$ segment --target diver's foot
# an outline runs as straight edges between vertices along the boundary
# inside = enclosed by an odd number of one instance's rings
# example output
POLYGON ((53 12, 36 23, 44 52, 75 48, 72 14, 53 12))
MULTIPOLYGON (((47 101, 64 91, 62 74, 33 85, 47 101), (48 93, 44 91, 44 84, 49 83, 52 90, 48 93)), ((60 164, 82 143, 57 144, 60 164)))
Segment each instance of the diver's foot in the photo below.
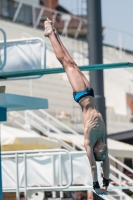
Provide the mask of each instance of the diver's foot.
POLYGON ((44 23, 44 27, 45 31, 44 29, 44 35, 45 37, 49 37, 52 32, 54 31, 52 26, 52 22, 47 18, 47 19, 44 23))

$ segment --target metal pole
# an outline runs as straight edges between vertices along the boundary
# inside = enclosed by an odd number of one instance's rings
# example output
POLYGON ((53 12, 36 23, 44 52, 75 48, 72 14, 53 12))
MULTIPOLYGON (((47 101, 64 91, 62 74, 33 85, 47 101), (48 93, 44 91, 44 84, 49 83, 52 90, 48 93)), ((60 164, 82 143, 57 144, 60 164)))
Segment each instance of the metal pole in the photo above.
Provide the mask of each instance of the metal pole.
POLYGON ((3 6, 3 2, 4 1, 0 0, 0 19, 2 19, 2 13, 3 15, 2 10, 3 6))
MULTIPOLYGON (((101 15, 101 1, 99 0, 87 0, 87 12, 88 30, 88 41, 89 59, 89 63, 92 64, 101 64, 103 63, 102 44, 102 34, 101 15)), ((97 71, 90 71, 90 80, 91 86, 94 90, 96 101, 97 107, 98 109, 101 113, 106 124, 106 110, 105 106, 104 89, 103 70, 99 70, 97 71)))

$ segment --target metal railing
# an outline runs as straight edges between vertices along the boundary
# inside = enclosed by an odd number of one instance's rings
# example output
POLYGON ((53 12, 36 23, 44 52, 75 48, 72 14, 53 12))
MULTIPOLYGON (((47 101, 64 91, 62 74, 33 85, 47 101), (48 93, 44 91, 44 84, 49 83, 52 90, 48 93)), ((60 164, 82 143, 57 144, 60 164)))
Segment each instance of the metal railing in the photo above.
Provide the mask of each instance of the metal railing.
MULTIPOLYGON (((10 159, 14 159, 16 167, 16 187, 12 187, 8 188, 4 187, 2 192, 12 192, 16 191, 16 199, 19 200, 19 192, 24 192, 27 199, 27 191, 51 191, 53 195, 53 198, 57 197, 55 191, 60 191, 60 196, 62 196, 62 192, 65 191, 87 191, 92 190, 92 186, 87 185, 81 186, 72 186, 72 179, 73 175, 72 164, 72 155, 76 154, 81 155, 86 155, 86 151, 78 152, 69 152, 65 150, 59 149, 60 150, 56 149, 54 150, 50 150, 26 151, 6 152, 2 152, 2 159, 6 159, 6 158, 10 159), (50 156, 51 160, 52 167, 52 171, 51 171, 53 179, 53 185, 44 187, 45 186, 26 186, 28 185, 27 178, 28 177, 27 170, 28 165, 27 160, 27 159, 35 157, 40 157, 42 156, 50 156), (68 155, 69 165, 69 170, 70 174, 69 175, 70 179, 68 184, 64 186, 62 184, 63 178, 62 180, 61 167, 62 163, 61 162, 61 156, 63 156, 64 155, 68 155), (19 185, 19 176, 20 178, 18 162, 19 163, 19 158, 22 158, 24 163, 24 187, 20 186, 19 185), (59 162, 58 172, 59 174, 59 180, 60 184, 56 187, 55 180, 55 172, 54 168, 55 168, 54 156, 58 156, 59 162)), ((133 187, 133 186, 123 185, 113 186, 111 183, 108 188, 109 192, 110 192, 114 190, 116 194, 114 197, 118 195, 119 196, 121 196, 125 198, 125 200, 130 200, 131 198, 123 192, 119 191, 123 189, 128 189, 132 191, 133 187)), ((129 180, 129 179, 116 169, 112 166, 111 167, 111 171, 113 168, 114 172, 115 172, 119 174, 126 179, 129 180)), ((111 177, 115 180, 117 180, 116 176, 113 176, 111 173, 111 177)), ((110 193, 106 199, 111 199, 110 193)), ((112 199, 114 199, 113 196, 112 199)))
MULTIPOLYGON (((43 117, 41 117, 38 115, 33 111, 25 111, 25 116, 24 116, 19 113, 17 113, 18 117, 20 117, 23 121, 23 126, 21 123, 20 124, 16 118, 15 120, 10 116, 9 115, 9 119, 13 120, 15 123, 24 128, 26 123, 33 127, 37 129, 43 133, 43 134, 49 136, 47 137, 52 138, 56 139, 57 138, 52 135, 51 137, 50 130, 51 130, 61 136, 63 136, 64 140, 65 140, 71 143, 73 147, 72 147, 66 143, 62 143, 65 148, 70 151, 75 150, 76 147, 80 149, 81 150, 85 150, 85 148, 81 145, 78 144, 73 140, 67 137, 67 134, 66 134, 58 128, 50 123, 50 120, 52 120, 60 125, 64 128, 66 128, 67 131, 73 133, 71 134, 80 135, 75 131, 58 120, 43 110, 39 110, 43 115, 43 117), (45 118, 44 119, 44 114, 47 117, 45 118)), ((58 139, 59 142, 63 140, 59 139, 58 139)))
MULTIPOLYGON (((6 158, 11 159, 9 158, 13 158, 15 159, 16 169, 16 187, 8 188, 3 188, 4 192, 9 191, 15 191, 16 189, 16 199, 19 200, 20 200, 19 196, 19 192, 22 191, 24 191, 26 200, 27 200, 27 191, 35 190, 54 191, 61 191, 67 188, 71 185, 72 181, 72 164, 71 155, 67 150, 63 149, 55 149, 53 150, 49 150, 25 151, 7 152, 2 152, 2 159, 6 158), (48 187, 31 187, 27 186, 27 158, 32 157, 39 157, 43 155, 44 156, 51 156, 52 169, 51 174, 52 172, 53 181, 53 185, 48 187), (62 183, 61 163, 61 156, 62 154, 66 154, 68 155, 69 165, 70 179, 66 186, 63 186, 62 183), (19 184, 19 177, 18 160, 19 158, 23 158, 24 164, 24 188, 20 187, 19 184), (54 171, 55 165, 54 160, 54 156, 58 156, 59 162, 59 176, 60 186, 56 186, 55 181, 55 169, 54 171)), ((55 196, 55 192, 53 192, 53 197, 55 196)))
MULTIPOLYGON (((48 125, 51 124, 52 120, 67 130, 68 132, 77 136, 79 135, 76 131, 72 130, 72 129, 61 122, 43 110, 39 110, 38 116, 37 114, 36 114, 32 111, 25 111, 25 117, 17 113, 19 118, 21 116, 22 119, 26 121, 23 122, 26 123, 30 124, 30 126, 34 127, 39 130, 42 131, 45 125, 45 133, 46 133, 50 133, 50 129, 54 130, 55 132, 62 135, 63 134, 59 132, 59 129, 53 128, 53 125, 48 125), (37 121, 38 119, 38 123, 37 121), (46 122, 47 120, 47 124, 46 122), (57 129, 57 132, 56 131, 57 129)), ((123 173, 117 169, 115 169, 111 164, 110 166, 110 170, 111 168, 112 172, 117 174, 118 176, 118 178, 117 178, 111 174, 110 177, 114 182, 118 182, 118 186, 110 185, 109 190, 115 190, 118 196, 119 195, 119 189, 128 189, 132 191, 133 187, 132 185, 130 186, 127 184, 122 185, 119 183, 123 180, 127 180, 125 181, 131 182, 132 179, 127 176, 123 173), (117 191, 116 189, 118 189, 118 193, 117 191)), ((131 173, 133 174, 133 170, 115 158, 109 154, 109 158, 116 163, 130 172, 131 173)), ((74 143, 74 141, 69 140, 72 142, 73 142, 73 150, 75 150, 76 145, 79 149, 84 150, 84 148, 82 145, 78 145, 74 143)), ((70 188, 74 190, 78 190, 77 187, 75 188, 72 186, 70 186, 69 189, 65 189, 64 191, 68 191, 70 188)), ((84 187, 79 187, 82 188, 84 190, 86 190, 86 186, 82 186, 84 187)), ((124 192, 120 194, 124 196, 126 195, 124 192)), ((64 134, 63 133, 64 141, 66 135, 64 134)), ((24 127, 21 123, 21 127, 24 127)), ((48 138, 49 137, 51 136, 48 134, 48 138)), ((67 136, 67 140, 68 142, 68 138, 67 136)), ((69 150, 71 151, 70 148, 69 150)), ((88 187, 87 189, 89 189, 88 187)), ((19 123, 18 124, 19 126, 19 123)))
MULTIPOLYGON (((0 66, 0 70, 3 69, 6 63, 6 55, 7 53, 6 53, 6 34, 5 31, 2 28, 0 28, 1 33, 2 32, 3 35, 3 63, 2 63, 2 66, 0 66)), ((0 54, 2 54, 0 53, 0 54)), ((1 55, 0 56, 1 56, 1 55)))
MULTIPOLYGON (((50 104, 50 108, 51 106, 52 108, 52 112, 55 113, 53 118, 59 120, 57 121, 63 124, 61 125, 65 124, 63 125, 67 124, 66 128, 67 127, 71 127, 71 130, 75 130, 73 131, 77 132, 77 130, 83 133, 83 127, 81 111, 80 111, 79 107, 73 106, 75 107, 70 107, 61 106, 57 104, 50 104), (61 116, 61 112, 63 111, 67 116, 67 118, 61 116)), ((132 115, 128 115, 124 116, 115 114, 110 111, 107 111, 107 129, 109 134, 123 131, 130 130, 133 128, 133 123, 132 121, 133 117, 132 115)), ((48 110, 47 114, 51 111, 48 110)), ((12 113, 16 114, 13 112, 12 112, 12 113)), ((52 116, 51 114, 50 116, 52 116)), ((45 114, 44 115, 45 117, 45 114)))
MULTIPOLYGON (((74 38, 77 38, 79 34, 79 32, 81 31, 82 26, 85 23, 86 24, 86 20, 80 17, 78 17, 72 14, 69 14, 69 13, 66 14, 66 13, 60 11, 54 10, 52 9, 47 7, 45 7, 38 4, 35 4, 32 1, 25 1, 25 0, 15 0, 14 2, 10 2, 10 8, 12 6, 12 9, 13 11, 12 12, 14 14, 10 15, 10 17, 12 19, 13 22, 16 22, 18 17, 24 4, 25 5, 31 8, 31 16, 30 17, 32 21, 32 23, 34 28, 37 28, 39 26, 40 21, 42 17, 45 14, 45 11, 47 16, 50 14, 50 17, 52 17, 51 21, 52 20, 52 22, 54 23, 56 19, 57 15, 60 15, 61 16, 61 21, 64 22, 62 24, 63 25, 63 29, 62 29, 62 35, 67 35, 68 32, 68 28, 70 21, 72 21, 72 20, 76 20, 76 24, 77 24, 77 26, 75 26, 75 33, 74 33, 74 38), (14 2, 18 4, 15 4, 15 6, 14 6, 14 2)), ((5 15, 5 17, 8 17, 8 14, 5 15)), ((4 14, 3 15, 4 16, 4 14)))
MULTIPOLYGON (((19 45, 19 49, 21 44, 22 46, 26 45, 27 45, 28 48, 27 48, 30 53, 34 53, 35 52, 31 51, 31 45, 36 44, 40 45, 40 49, 37 50, 39 51, 38 53, 40 57, 39 58, 37 56, 34 56, 34 59, 39 60, 41 57, 41 61, 36 64, 34 62, 34 66, 31 67, 31 72, 37 69, 45 69, 46 67, 46 46, 44 42, 41 38, 37 37, 33 38, 25 38, 21 39, 7 40, 6 42, 6 33, 4 36, 4 42, 2 41, 0 41, 0 46, 4 45, 2 46, 4 47, 0 50, 4 51, 4 61, 2 67, 0 67, 0 70, 2 70, 2 72, 10 72, 14 71, 15 72, 17 68, 16 63, 16 62, 9 63, 7 58, 7 64, 6 61, 6 57, 10 57, 10 48, 12 45, 12 51, 14 47, 16 49, 17 49, 19 45), (4 67, 5 63, 6 65, 4 69, 4 67), (11 65, 12 67, 9 66, 11 65)), ((31 66, 31 63, 27 62, 26 61, 24 57, 23 56, 23 61, 22 61, 18 71, 19 71, 21 75, 22 70, 23 71, 29 70, 29 68, 27 67, 26 69, 25 64, 25 63, 28 65, 30 64, 31 66), (23 63, 24 61, 24 65, 23 63)), ((37 76, 23 77, 11 78, 11 80, 24 79, 32 79, 39 78, 42 76, 41 75, 37 76)), ((20 53, 16 55, 18 56, 19 55, 20 57, 21 53, 20 53)), ((31 58, 29 58, 29 60, 34 60, 31 58)), ((25 51, 27 51, 26 48, 26 46, 25 47, 25 51)), ((4 30, 3 33, 4 35, 4 30)))
POLYGON ((114 133, 124 131, 133 129, 133 115, 124 115, 126 116, 116 114, 111 112, 107 111, 107 128, 109 133, 114 133))
MULTIPOLYGON (((116 187, 115 191, 116 195, 115 193, 114 197, 120 197, 120 199, 130 200, 133 199, 124 192, 119 190, 120 188, 123 189, 127 189, 132 192, 133 192, 133 180, 126 175, 115 167, 111 165, 110 166, 110 171, 111 171, 110 175, 110 179, 113 180, 110 184, 110 188, 115 186, 116 187)), ((113 161, 114 161, 116 166, 117 163, 117 167, 119 166, 123 168, 121 169, 126 169, 128 171, 132 174, 133 174, 133 170, 123 163, 109 154, 109 158, 113 161)))
MULTIPOLYGON (((10 16, 11 20, 14 22, 16 22, 21 10, 24 4, 31 8, 31 16, 30 16, 32 21, 33 27, 36 28, 38 27, 41 19, 45 12, 46 12, 46 16, 48 12, 52 18, 52 20, 53 24, 56 20, 57 15, 61 15, 62 17, 62 35, 63 35, 67 36, 69 25, 73 19, 77 21, 77 26, 74 27, 75 31, 73 38, 77 39, 83 27, 83 24, 86 28, 87 31, 87 20, 84 18, 79 17, 75 16, 72 14, 68 14, 55 10, 36 4, 35 4, 31 1, 20 0, 16 0, 14 2, 13 2, 10 2, 10 6, 12 6, 13 8, 13 10, 14 14, 10 16), (36 13, 36 8, 38 13, 37 15, 36 13), (15 7, 14 4, 14 3, 15 2, 15 7), (15 12, 14 10, 15 8, 15 12)), ((110 52, 114 52, 114 49, 118 49, 118 53, 117 58, 121 60, 123 60, 125 56, 124 57, 123 51, 125 51, 125 49, 131 51, 133 51, 133 47, 132 43, 133 39, 133 34, 109 27, 103 27, 103 44, 108 44, 115 48, 113 48, 108 51, 108 55, 110 52), (111 36, 112 40, 106 40, 108 39, 106 38, 110 38, 111 36), (111 41, 111 45, 109 42, 111 41)), ((4 10, 8 9, 8 5, 6 8, 5 4, 4 7, 7 9, 2 9, 4 10)), ((8 10, 8 15, 10 13, 8 10)), ((7 16, 5 15, 5 17, 9 17, 7 16)))
POLYGON ((119 59, 123 59, 122 56, 123 56, 122 52, 126 50, 133 51, 133 44, 132 46, 133 38, 133 34, 132 34, 128 32, 119 30, 114 28, 108 27, 104 27, 103 36, 103 43, 111 45, 113 47, 118 49, 119 51, 118 55, 119 59), (110 44, 108 40, 110 36, 112 38, 111 42, 110 44))
POLYGON ((123 163, 117 159, 113 157, 113 156, 109 154, 109 158, 122 167, 133 174, 133 170, 123 163))

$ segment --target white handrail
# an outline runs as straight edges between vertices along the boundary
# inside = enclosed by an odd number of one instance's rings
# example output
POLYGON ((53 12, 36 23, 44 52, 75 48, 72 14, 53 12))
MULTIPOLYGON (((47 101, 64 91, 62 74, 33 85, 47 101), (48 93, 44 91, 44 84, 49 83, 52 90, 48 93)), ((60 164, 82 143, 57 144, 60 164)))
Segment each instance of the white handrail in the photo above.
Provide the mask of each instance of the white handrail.
MULTIPOLYGON (((32 5, 30 2, 21 0, 14 0, 17 2, 21 2, 27 5, 36 7, 37 8, 43 8, 47 10, 48 11, 52 12, 56 12, 60 14, 67 14, 61 11, 58 11, 44 6, 38 5, 32 3, 32 5)), ((67 15, 71 15, 74 19, 81 20, 82 20, 86 22, 88 21, 85 19, 83 19, 72 14, 67 13, 69 14, 67 15)))
MULTIPOLYGON (((115 186, 116 187, 115 192, 119 195, 124 196, 126 200, 132 200, 132 198, 127 195, 127 194, 122 191, 120 191, 118 187, 119 185, 121 187, 128 187, 128 185, 124 184, 126 185, 121 185, 117 184, 118 186, 115 186)), ((119 180, 118 178, 115 178, 117 177, 112 174, 110 174, 110 178, 116 182, 117 182, 118 184, 119 180)), ((133 186, 130 186, 128 189, 131 191, 133 191, 133 186)), ((114 187, 111 183, 110 182, 110 187, 114 187)))
POLYGON ((3 58, 4 61, 1 67, 0 68, 1 71, 4 67, 6 63, 7 52, 6 49, 6 33, 5 32, 1 27, 0 30, 2 32, 4 41, 3 45, 4 49, 4 60, 3 58))
MULTIPOLYGON (((65 134, 57 128, 44 120, 36 115, 35 113, 30 111, 25 111, 36 119, 40 121, 40 122, 44 124, 53 130, 60 135, 61 135, 65 138, 66 138, 67 141, 68 139, 66 136, 66 134, 65 134)), ((73 145, 73 142, 76 146, 82 150, 85 150, 83 146, 80 145, 75 142, 73 141, 75 140, 69 139, 70 142, 72 142, 73 145)), ((33 120, 32 121, 33 123, 33 120)))
MULTIPOLYGON (((10 156, 15 158, 16 166, 16 176, 17 184, 16 188, 10 188, 11 191, 14 190, 18 191, 16 193, 17 200, 18 198, 19 189, 22 187, 19 187, 19 180, 18 163, 18 157, 23 157, 24 161, 24 171, 25 185, 24 189, 25 195, 26 200, 27 198, 27 190, 35 190, 37 188, 38 191, 40 188, 45 191, 51 191, 55 190, 56 191, 60 191, 65 189, 71 186, 72 182, 73 173, 72 170, 72 160, 71 153, 68 151, 64 149, 56 149, 52 150, 46 150, 30 151, 26 151, 8 152, 2 152, 2 159, 6 158, 7 155, 11 155, 10 156), (55 183, 53 186, 47 187, 28 187, 27 184, 27 169, 26 171, 27 165, 27 158, 29 158, 28 154, 30 154, 30 157, 37 156, 46 156, 48 155, 54 157, 52 156, 58 155, 58 156, 63 154, 61 153, 65 154, 69 155, 68 156, 69 161, 70 179, 67 185, 63 186, 64 185, 59 186, 55 186, 55 183), (41 153, 41 154, 39 153, 40 151, 41 153)), ((8 188, 4 188, 4 191, 8 190, 8 188)), ((52 162, 53 168, 54 166, 54 162, 52 162)), ((54 178, 54 171, 53 173, 53 180, 54 178)), ((60 171, 59 173, 61 173, 61 170, 60 171)), ((59 157, 58 157, 59 159, 61 158, 59 157)), ((61 162, 58 163, 61 164, 61 162)), ((61 169, 61 165, 60 168, 61 169)), ((61 176, 60 177, 61 179, 61 176)))
MULTIPOLYGON (((42 39, 38 37, 26 38, 21 39, 17 39, 7 40, 6 42, 6 33, 4 36, 4 42, 2 41, 0 41, 0 45, 1 43, 4 47, 4 61, 3 65, 0 69, 1 70, 3 69, 4 72, 3 66, 4 68, 4 66, 6 63, 6 56, 8 56, 8 52, 6 52, 6 46, 10 45, 11 47, 11 45, 15 46, 16 44, 16 47, 18 43, 22 43, 21 42, 26 44, 27 45, 31 43, 32 42, 39 42, 40 44, 40 52, 41 62, 39 67, 39 64, 37 65, 38 69, 45 69, 46 67, 46 61, 45 57, 46 51, 46 46, 43 40, 44 39, 42 39)), ((8 80, 15 80, 20 79, 18 80, 23 79, 28 79, 32 77, 32 79, 34 79, 42 77, 42 75, 36 75, 34 76, 26 77, 12 78, 8 78, 8 80)), ((20 74, 21 72, 21 66, 20 68, 20 74)), ((35 70, 34 68, 30 70, 35 70)), ((0 29, 1 32, 3 30, 1 29, 0 29)), ((25 69, 23 70, 27 70, 29 69, 25 69)), ((17 70, 15 69, 14 69, 15 71, 17 70)), ((3 33, 4 35, 4 30, 3 33)))
MULTIPOLYGON (((70 151, 74 151, 75 149, 65 142, 61 140, 56 138, 56 137, 50 135, 50 133, 46 132, 45 133, 49 138, 50 138, 54 139, 59 142, 61 142, 59 143, 63 145, 62 146, 66 148, 66 149, 70 151)), ((31 125, 37 128, 39 128, 37 129, 44 133, 44 132, 44 128, 35 122, 36 121, 31 120, 31 125)))
MULTIPOLYGON (((44 110, 40 109, 39 111, 44 114, 48 117, 54 121, 58 124, 65 128, 70 132, 73 133, 73 134, 78 136, 78 135, 82 136, 81 135, 69 127, 64 124, 54 117, 48 113, 44 110)), ((133 173, 133 170, 124 164, 120 161, 115 158, 111 155, 109 153, 109 158, 117 163, 132 173, 133 173)))
POLYGON ((126 180, 132 182, 133 180, 120 171, 114 167, 115 166, 110 165, 110 169, 117 173, 118 174, 126 180))
MULTIPOLYGON (((92 186, 71 186, 65 189, 62 189, 63 192, 64 191, 82 191, 93 190, 92 186)), ((117 189, 121 190, 133 188, 133 186, 109 186, 108 189, 108 191, 116 190, 117 189)), ((33 190, 31 189, 39 191, 43 190, 48 191, 52 191, 49 189, 47 190, 45 186, 45 188, 43 187, 36 187, 30 188, 32 187, 26 187, 30 190, 33 190)), ((11 190, 11 188, 3 188, 3 192, 7 192, 16 191, 16 189, 14 186, 11 190)), ((24 188, 20 187, 20 191, 23 192, 24 190, 24 188)), ((60 191, 61 189, 57 189, 56 191, 60 191)))
MULTIPOLYGON (((45 121, 41 118, 42 116, 41 114, 41 117, 37 116, 34 112, 28 111, 26 111, 27 116, 26 117, 29 115, 30 117, 29 116, 29 121, 28 121, 31 125, 36 127, 36 128, 42 132, 44 127, 43 127, 38 123, 34 120, 33 120, 34 118, 39 120, 41 123, 41 124, 45 121)), ((59 125, 60 125, 64 128, 65 128, 70 132, 73 134, 78 136, 78 135, 82 136, 80 134, 68 127, 61 122, 57 119, 52 116, 48 113, 42 110, 39 110, 40 112, 41 113, 48 117, 49 119, 54 121, 55 122, 59 125)), ((119 189, 128 189, 132 191, 133 186, 126 185, 122 186, 123 185, 116 186, 112 186, 110 183, 109 190, 111 190, 115 189, 116 192, 117 193, 119 194, 119 190, 118 193, 116 190, 119 189)), ((110 166, 110 169, 119 175, 119 177, 121 177, 130 182, 131 182, 132 179, 131 179, 117 169, 116 169, 112 166, 110 166)), ((109 154, 109 158, 111 159, 121 166, 128 170, 132 173, 133 173, 133 170, 128 167, 124 164, 109 154)), ((113 176, 111 173, 111 179, 115 182, 119 180, 120 179, 117 179, 113 178, 113 176)), ((25 121, 24 117, 21 116, 21 120, 23 118, 24 122, 25 121)), ((121 194, 124 196, 125 196, 125 193, 121 194)), ((82 152, 84 151, 80 152, 78 153, 84 153, 82 152)), ((84 186, 82 189, 84 190, 84 186)), ((38 186, 37 189, 39 189, 38 186)), ((39 188, 42 189, 42 188, 43 187, 39 188)), ((88 189, 90 189, 89 187, 88 189)))
POLYGON ((111 159, 126 169, 130 172, 133 173, 133 170, 120 161, 115 158, 111 155, 109 153, 109 158, 111 159))
POLYGON ((67 130, 75 135, 79 135, 79 133, 78 133, 69 127, 64 124, 54 117, 48 113, 44 110, 40 109, 39 111, 45 115, 47 116, 58 124, 62 126, 63 128, 67 129, 67 130))
MULTIPOLYGON (((51 115, 45 111, 40 109, 39 111, 47 116, 58 124, 65 128, 69 131, 75 135, 80 135, 81 137, 81 135, 72 129, 61 122, 57 119, 55 118, 51 115)), ((120 161, 115 158, 109 154, 109 158, 117 163, 132 173, 133 173, 133 170, 124 164, 120 161)), ((42 129, 40 125, 38 124, 39 125, 36 124, 36 121, 34 125, 34 123, 32 123, 33 127, 35 124, 39 127, 37 128, 42 129)), ((27 113, 33 114, 33 112, 29 111, 24 111, 27 113)), ((18 113, 18 114, 21 118, 22 119, 24 120, 24 117, 18 113)), ((41 119, 41 122, 43 122, 45 121, 41 119)), ((46 133, 44 134, 47 134, 48 138, 50 136, 46 133)), ((35 112, 34 115, 36 115, 35 112)), ((30 120, 29 122, 31 122, 30 120)))
MULTIPOLYGON (((61 139, 57 139, 56 137, 50 135, 50 132, 49 132, 43 127, 34 121, 33 124, 31 120, 30 119, 30 123, 32 123, 32 126, 36 128, 42 132, 42 133, 46 133, 44 134, 49 138, 53 139, 60 143, 62 146, 63 147, 67 149, 69 151, 74 151, 75 149, 71 146, 62 140, 61 139)), ((13 120, 13 122, 20 126, 22 128, 27 131, 31 131, 23 126, 25 125, 23 125, 15 119, 15 121, 11 116, 10 119, 13 120)), ((18 116, 25 121, 25 118, 21 115, 18 113, 18 116)))
MULTIPOLYGON (((115 166, 110 165, 110 169, 116 173, 120 176, 120 179, 124 178, 126 180, 130 182, 133 182, 133 180, 120 171, 114 167, 115 166)), ((133 191, 133 186, 129 189, 132 191, 133 191)), ((112 176, 113 178, 113 175, 112 176)), ((121 182, 121 181, 120 180, 120 182, 121 182)), ((119 185, 119 182, 118 183, 119 185)), ((125 185, 126 187, 126 184, 125 185)))
MULTIPOLYGON (((23 4, 25 4, 29 6, 30 6, 35 9, 35 8, 40 9, 40 11, 36 20, 36 21, 37 22, 33 21, 33 27, 36 28, 37 28, 43 14, 45 10, 49 12, 54 13, 52 21, 54 22, 55 18, 57 14, 63 15, 67 13, 65 13, 60 11, 59 11, 46 7, 39 5, 31 3, 27 1, 21 0, 16 0, 14 1, 19 2, 18 5, 18 6, 14 15, 12 21, 15 22, 17 18, 21 8, 23 4)), ((79 26, 78 24, 77 28, 74 38, 77 38, 79 32, 81 28, 83 22, 86 23, 87 23, 87 20, 83 18, 83 19, 74 15, 70 13, 66 14, 70 16, 72 17, 70 18, 72 18, 79 21, 79 26)), ((64 23, 64 27, 65 29, 65 24, 69 22, 66 19, 66 23, 64 23)), ((34 19, 35 19, 34 15, 35 15, 33 11, 33 15, 32 13, 34 19)))

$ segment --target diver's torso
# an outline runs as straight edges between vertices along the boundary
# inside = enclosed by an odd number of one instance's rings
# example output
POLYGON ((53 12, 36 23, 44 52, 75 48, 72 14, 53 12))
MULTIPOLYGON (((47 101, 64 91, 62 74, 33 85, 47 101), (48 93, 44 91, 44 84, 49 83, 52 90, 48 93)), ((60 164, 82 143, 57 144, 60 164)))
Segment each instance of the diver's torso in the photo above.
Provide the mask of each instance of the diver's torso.
POLYGON ((97 110, 94 97, 87 96, 87 97, 82 98, 79 103, 81 107, 82 111, 83 122, 84 126, 84 133, 85 139, 89 139, 90 140, 92 145, 96 145, 95 144, 100 137, 103 141, 103 139, 105 136, 105 124, 103 119, 101 113, 97 110))

